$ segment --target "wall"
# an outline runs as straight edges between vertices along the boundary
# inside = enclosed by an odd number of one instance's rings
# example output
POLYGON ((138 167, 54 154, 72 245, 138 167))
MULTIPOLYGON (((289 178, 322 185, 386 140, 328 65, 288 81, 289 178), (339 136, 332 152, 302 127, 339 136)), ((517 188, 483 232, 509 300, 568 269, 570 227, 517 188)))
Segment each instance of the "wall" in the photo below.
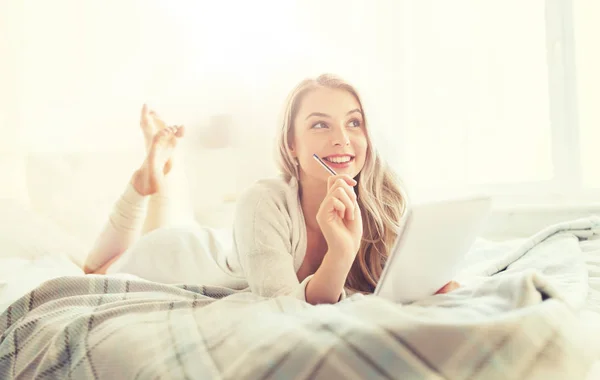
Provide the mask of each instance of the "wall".
POLYGON ((182 149, 197 213, 206 223, 226 224, 231 214, 231 199, 256 179, 274 174, 273 139, 285 97, 299 80, 325 72, 337 73, 356 85, 363 96, 369 122, 382 152, 395 163, 400 154, 398 132, 402 122, 402 1, 384 0, 277 1, 273 0, 241 1, 143 0, 105 1, 59 0, 12 0, 0 2, 1 53, 0 164, 5 180, 0 189, 0 196, 29 198, 36 209, 74 228, 89 218, 88 236, 104 221, 105 215, 144 153, 138 118, 141 105, 146 101, 169 123, 186 125, 187 133, 182 149), (230 146, 213 149, 202 144, 227 124, 231 133, 230 146))
MULTIPOLYGON (((28 152, 68 152, 141 150, 141 135, 138 129, 139 108, 146 101, 170 123, 185 124, 188 128, 187 147, 194 152, 203 135, 214 132, 210 120, 223 114, 232 119, 234 158, 228 165, 239 169, 240 174, 249 173, 247 165, 260 166, 253 171, 255 177, 272 171, 272 138, 285 97, 294 84, 305 77, 327 71, 338 73, 358 85, 371 107, 374 129, 379 120, 395 120, 388 115, 398 112, 399 95, 401 27, 396 23, 402 2, 387 0, 375 2, 357 1, 253 1, 143 1, 139 0, 94 2, 73 0, 10 2, 4 15, 10 22, 7 27, 12 43, 3 47, 3 55, 12 57, 14 76, 12 86, 18 103, 12 119, 2 127, 10 133, 18 135, 28 152)), ((3 96, 7 98, 7 87, 3 87, 3 96)))

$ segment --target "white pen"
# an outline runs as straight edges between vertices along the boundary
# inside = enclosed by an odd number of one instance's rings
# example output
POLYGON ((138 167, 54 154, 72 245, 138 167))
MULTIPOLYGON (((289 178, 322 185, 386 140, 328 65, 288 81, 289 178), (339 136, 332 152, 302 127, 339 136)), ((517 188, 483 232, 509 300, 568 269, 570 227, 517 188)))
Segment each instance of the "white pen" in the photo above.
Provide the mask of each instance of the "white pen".
POLYGON ((336 175, 337 175, 335 171, 328 166, 320 157, 315 154, 313 154, 313 158, 319 162, 329 173, 335 176, 336 175))

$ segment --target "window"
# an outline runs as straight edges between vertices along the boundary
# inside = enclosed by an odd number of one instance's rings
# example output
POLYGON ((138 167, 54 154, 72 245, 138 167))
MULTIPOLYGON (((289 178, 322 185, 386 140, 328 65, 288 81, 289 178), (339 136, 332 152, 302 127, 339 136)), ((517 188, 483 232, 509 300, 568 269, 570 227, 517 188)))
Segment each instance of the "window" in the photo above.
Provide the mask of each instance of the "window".
POLYGON ((600 3, 594 0, 579 0, 574 3, 575 57, 577 80, 577 96, 580 133, 580 150, 582 166, 582 179, 584 188, 600 190, 600 151, 598 147, 600 143, 600 108, 597 103, 600 98, 600 59, 598 52, 600 29, 597 21, 600 17, 600 3))
POLYGON ((595 163, 600 162, 600 156, 595 146, 600 139, 599 120, 592 99, 598 99, 598 57, 592 58, 592 31, 594 18, 589 15, 589 7, 576 10, 578 18, 573 17, 569 1, 551 0, 520 1, 516 0, 491 1, 463 0, 450 2, 430 0, 406 2, 404 16, 406 62, 404 73, 405 126, 403 151, 399 160, 408 181, 422 188, 467 187, 491 192, 500 196, 573 196, 600 186, 600 176, 595 163), (577 53, 581 55, 576 63, 574 42, 579 36, 577 53), (595 81, 586 77, 595 73, 595 81))

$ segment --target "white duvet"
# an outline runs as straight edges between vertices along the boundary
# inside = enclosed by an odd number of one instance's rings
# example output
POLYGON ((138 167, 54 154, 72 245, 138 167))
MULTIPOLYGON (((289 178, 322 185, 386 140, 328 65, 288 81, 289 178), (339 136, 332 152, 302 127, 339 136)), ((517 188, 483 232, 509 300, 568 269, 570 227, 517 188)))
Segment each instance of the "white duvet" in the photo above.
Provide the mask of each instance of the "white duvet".
MULTIPOLYGON (((577 232, 577 225, 600 225, 599 218, 569 222, 570 231, 566 234, 552 234, 568 224, 552 226, 529 239, 507 241, 498 243, 480 239, 472 248, 468 255, 467 266, 457 280, 465 284, 473 285, 486 276, 486 272, 509 266, 508 270, 519 271, 531 266, 550 279, 550 284, 557 288, 567 302, 580 311, 581 322, 589 326, 591 336, 597 336, 600 332, 600 239, 597 235, 600 231, 595 232, 582 229, 577 232), (531 249, 541 250, 535 255, 527 255, 536 261, 531 263, 527 258, 519 260, 514 266, 509 265, 520 256, 519 252, 527 249, 529 243, 531 249), (581 241, 576 236, 590 239, 581 241)), ((45 227, 37 221, 35 225, 36 231, 26 228, 22 223, 19 227, 3 225, 0 232, 0 311, 35 287, 46 281, 57 277, 83 275, 82 271, 73 261, 73 253, 84 247, 75 247, 67 238, 56 236, 58 230, 52 230, 52 234, 39 230, 45 227), (69 242, 70 246, 64 246, 64 252, 56 241, 69 242), (17 228, 21 235, 12 230, 7 232, 11 228, 17 228), (27 237, 22 234, 28 231, 31 235, 27 237), (17 241, 25 237, 26 241, 17 241), (50 240, 55 241, 48 246, 50 240)), ((588 379, 600 374, 600 365, 598 363, 588 379)), ((600 358, 600 347, 589 347, 596 352, 596 357, 600 358)), ((20 222, 27 222, 23 216, 20 222)))
MULTIPOLYGON (((54 226, 42 223, 36 219, 23 216, 19 222, 26 222, 18 227, 22 236, 15 236, 13 231, 6 231, 7 225, 0 226, 0 311, 15 300, 43 282, 61 276, 84 275, 73 256, 81 257, 86 247, 76 245, 70 237, 60 236, 60 230, 54 226), (40 228, 47 228, 52 231, 41 231, 40 228), (32 233, 29 237, 23 235, 28 232, 32 233), (25 227, 28 222, 30 228, 25 227)), ((548 246, 544 262, 530 263, 536 267, 543 267, 557 278, 563 278, 561 293, 565 295, 571 303, 582 307, 585 312, 600 316, 600 238, 596 236, 589 240, 583 241, 567 240, 554 237, 545 242, 548 246), (572 256, 562 254, 566 251, 578 250, 581 260, 572 260, 572 256), (574 281, 579 277, 586 277, 585 281, 574 281)), ((515 260, 518 248, 523 246, 527 239, 517 239, 500 242, 478 239, 467 256, 466 266, 457 279, 461 283, 472 283, 483 277, 480 275, 491 267, 505 265, 515 260)), ((545 236, 550 230, 556 230, 558 225, 548 227, 530 239, 531 245, 537 244, 536 237, 545 236)), ((527 261, 522 261, 521 266, 528 265, 527 261)))

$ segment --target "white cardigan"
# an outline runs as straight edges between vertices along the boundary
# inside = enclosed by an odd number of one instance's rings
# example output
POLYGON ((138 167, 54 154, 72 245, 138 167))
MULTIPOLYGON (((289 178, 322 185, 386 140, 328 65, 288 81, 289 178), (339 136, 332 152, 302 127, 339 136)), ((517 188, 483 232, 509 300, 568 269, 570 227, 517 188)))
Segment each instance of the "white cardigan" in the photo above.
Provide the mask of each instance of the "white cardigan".
MULTIPOLYGON (((222 286, 242 291, 250 291, 263 297, 290 296, 306 301, 305 292, 307 283, 313 276, 309 276, 300 283, 296 275, 306 255, 307 243, 306 226, 299 198, 299 187, 296 178, 287 181, 282 177, 260 180, 244 191, 236 205, 233 232, 214 229, 198 225, 160 228, 145 235, 124 253, 107 271, 108 275, 127 274, 162 283, 193 283, 222 286)), ((347 290, 343 290, 340 300, 346 297, 347 290)))
POLYGON ((293 177, 288 182, 281 176, 275 178, 260 180, 245 191, 237 203, 233 232, 234 240, 234 250, 239 266, 231 269, 235 272, 242 273, 253 293, 268 297, 290 295, 305 301, 306 285, 313 275, 308 276, 300 283, 296 274, 305 258, 307 246, 307 236, 306 225, 299 198, 299 188, 297 180, 293 177))

